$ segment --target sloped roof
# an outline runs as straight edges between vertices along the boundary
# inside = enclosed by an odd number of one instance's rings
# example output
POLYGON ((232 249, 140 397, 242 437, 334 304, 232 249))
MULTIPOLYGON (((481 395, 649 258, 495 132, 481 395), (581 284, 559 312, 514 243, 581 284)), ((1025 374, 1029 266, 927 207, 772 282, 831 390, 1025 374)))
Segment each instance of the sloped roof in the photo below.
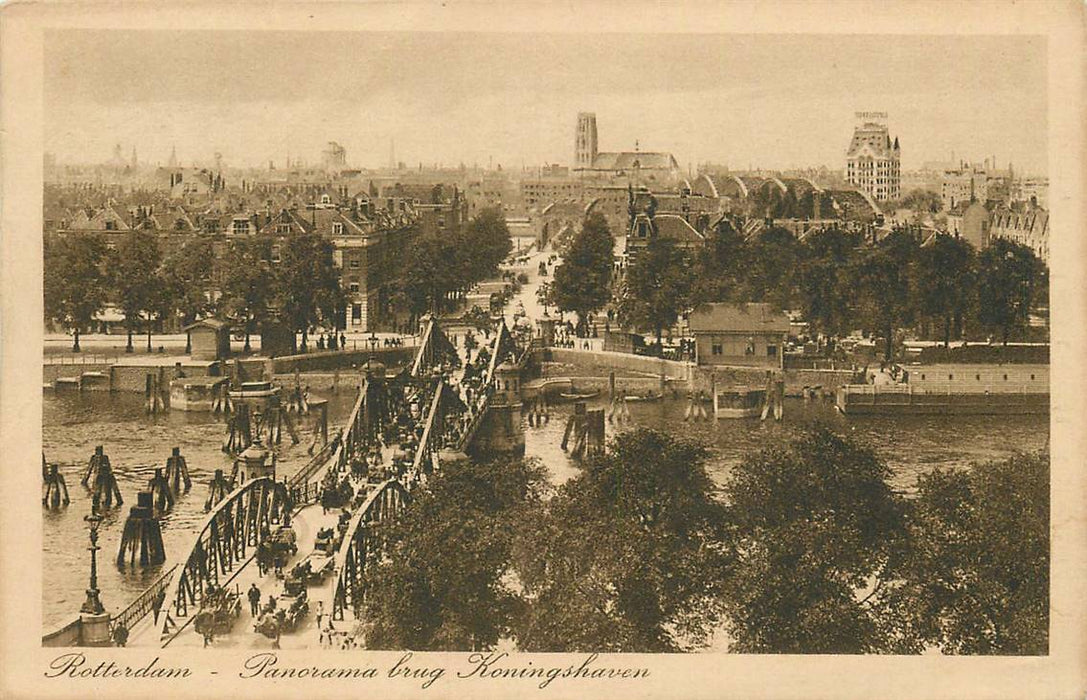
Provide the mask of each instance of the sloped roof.
POLYGON ((788 332, 790 325, 788 316, 782 311, 774 311, 770 305, 765 303, 751 303, 740 305, 725 303, 710 303, 697 307, 689 316, 689 326, 692 332, 788 332))
POLYGON ((657 235, 671 239, 678 243, 703 243, 704 237, 696 230, 681 216, 674 214, 657 214, 653 219, 657 235))
POLYGON ((679 168, 678 163, 670 153, 658 152, 603 152, 597 154, 592 163, 592 169, 599 170, 631 170, 637 167, 643 169, 673 170, 679 168))
POLYGON ((206 318, 194 322, 186 326, 181 330, 184 332, 188 332, 194 328, 205 327, 210 328, 216 331, 219 331, 230 327, 228 323, 222 320, 214 318, 206 318))

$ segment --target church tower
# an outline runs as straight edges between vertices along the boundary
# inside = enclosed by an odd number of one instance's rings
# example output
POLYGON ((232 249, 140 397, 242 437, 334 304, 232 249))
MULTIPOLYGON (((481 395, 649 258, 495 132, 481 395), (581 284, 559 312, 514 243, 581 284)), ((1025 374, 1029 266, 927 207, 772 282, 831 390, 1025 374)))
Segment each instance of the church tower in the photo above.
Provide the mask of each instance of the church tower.
POLYGON ((578 114, 575 144, 575 169, 591 169, 598 151, 597 130, 595 113, 582 112, 578 114))

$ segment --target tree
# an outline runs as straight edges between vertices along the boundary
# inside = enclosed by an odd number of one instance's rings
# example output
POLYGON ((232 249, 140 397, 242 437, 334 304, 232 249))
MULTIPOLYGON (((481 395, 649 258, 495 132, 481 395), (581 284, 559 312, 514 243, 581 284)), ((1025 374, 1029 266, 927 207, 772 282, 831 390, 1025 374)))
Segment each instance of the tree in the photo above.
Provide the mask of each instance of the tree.
POLYGON ((936 470, 918 479, 918 494, 911 519, 912 555, 899 602, 900 609, 908 612, 914 628, 925 643, 937 645, 946 653, 985 654, 1048 654, 1049 598, 1049 512, 1050 470, 1048 453, 1017 455, 1007 460, 976 465, 966 470, 936 470))
MULTIPOLYGON (((938 212, 942 206, 942 200, 940 194, 929 190, 919 189, 913 189, 903 197, 898 204, 898 208, 904 208, 912 210, 919 213, 926 213, 933 214, 938 212)), ((886 207, 885 210, 893 210, 886 207)))
POLYGON ((44 262, 43 283, 45 313, 48 318, 73 332, 73 352, 80 352, 80 332, 91 323, 95 314, 102 309, 106 301, 110 286, 107 250, 104 242, 95 234, 86 234, 58 240, 47 239, 44 250, 44 262))
POLYGON ((945 347, 949 346, 953 326, 961 324, 963 317, 974 307, 976 298, 975 255, 972 245, 963 239, 939 234, 927 245, 919 249, 912 278, 912 295, 918 316, 928 321, 936 321, 942 325, 942 335, 945 347))
POLYGON ((675 246, 673 240, 653 235, 646 247, 642 249, 629 268, 619 297, 618 310, 619 319, 623 325, 644 331, 655 330, 658 348, 660 347, 663 329, 675 324, 681 311, 688 306, 691 287, 690 262, 685 252, 675 246))
POLYGON ((480 464, 464 461, 446 464, 408 506, 407 512, 386 530, 389 557, 378 558, 366 570, 365 618, 373 625, 368 637, 369 648, 445 651, 490 649, 509 633, 523 603, 507 583, 514 526, 539 508, 546 488, 545 471, 532 460, 498 460, 480 464))
POLYGON ((132 337, 138 320, 143 316, 145 321, 148 340, 147 351, 151 351, 152 320, 156 316, 161 316, 166 293, 160 268, 162 257, 156 234, 144 231, 131 231, 116 251, 114 267, 116 290, 125 319, 127 338, 126 352, 133 352, 132 337))
POLYGON ((561 311, 572 311, 578 315, 578 335, 586 335, 589 314, 601 309, 610 300, 614 239, 608 228, 606 219, 598 212, 594 212, 585 217, 580 231, 564 254, 564 261, 555 270, 551 293, 555 304, 561 311))
POLYGON ((514 555, 515 569, 528 597, 528 608, 515 633, 520 648, 527 651, 567 651, 655 652, 674 651, 701 645, 718 622, 720 588, 728 563, 721 541, 724 535, 723 506, 713 498, 714 487, 705 469, 706 452, 699 446, 656 431, 640 429, 617 436, 606 453, 590 457, 583 472, 563 485, 548 503, 542 516, 522 520, 514 555))
POLYGON ((343 295, 332 256, 333 248, 332 243, 314 232, 290 236, 286 241, 277 273, 279 305, 292 329, 302 334, 301 350, 306 351, 309 328, 323 321, 334 324, 337 311, 343 308, 343 295))
POLYGON ((801 247, 795 236, 785 228, 773 227, 764 231, 752 244, 748 244, 748 252, 745 258, 739 286, 736 292, 736 302, 766 302, 778 309, 791 309, 795 299, 801 247))
POLYGON ((978 257, 978 320, 986 331, 1001 338, 1002 344, 1006 345, 1012 332, 1026 327, 1031 309, 1046 297, 1048 285, 1048 269, 1028 247, 1002 238, 996 238, 978 257))
POLYGON ((219 307, 228 317, 241 324, 245 334, 245 351, 250 351, 250 336, 268 316, 269 305, 274 294, 275 277, 270 267, 270 242, 262 238, 245 238, 232 241, 222 262, 220 274, 222 281, 222 296, 219 301, 219 307))
MULTIPOLYGON (((204 237, 190 239, 167 257, 163 270, 163 283, 166 297, 172 307, 171 311, 176 311, 181 315, 183 324, 187 325, 208 312, 214 306, 211 299, 215 254, 211 240, 204 237)), ((187 340, 186 352, 191 348, 187 340)))
POLYGON ((455 236, 424 235, 419 236, 408 252, 403 271, 397 283, 397 296, 401 304, 406 307, 413 317, 418 317, 426 313, 438 314, 449 309, 448 299, 451 293, 466 286, 467 275, 463 269, 465 252, 461 243, 455 236))
POLYGON ((884 587, 897 579, 897 568, 902 557, 905 529, 905 505, 889 486, 890 470, 872 451, 816 426, 786 446, 770 448, 746 457, 732 472, 725 489, 736 559, 727 587, 728 628, 735 640, 734 650, 744 653, 860 653, 892 650, 882 625, 886 615, 884 587))
POLYGON ((463 288, 467 288, 496 274, 499 266, 514 248, 504 216, 500 209, 491 207, 481 210, 466 226, 459 248, 456 252, 458 258, 464 261, 465 278, 462 283, 463 288))
POLYGON ((738 298, 740 287, 749 253, 745 239, 732 223, 723 219, 715 228, 697 254, 693 286, 693 297, 704 303, 730 301, 738 298))
POLYGON ((867 331, 879 333, 885 340, 884 359, 889 362, 893 356, 895 344, 895 329, 912 324, 915 314, 910 292, 911 271, 918 247, 917 241, 910 233, 894 232, 855 258, 847 274, 849 283, 853 290, 859 321, 867 331))
POLYGON ((821 332, 833 337, 848 334, 853 316, 853 289, 843 277, 842 271, 848 268, 850 261, 856 253, 857 236, 834 228, 809 234, 802 247, 800 268, 798 278, 798 297, 801 313, 813 333, 821 332))

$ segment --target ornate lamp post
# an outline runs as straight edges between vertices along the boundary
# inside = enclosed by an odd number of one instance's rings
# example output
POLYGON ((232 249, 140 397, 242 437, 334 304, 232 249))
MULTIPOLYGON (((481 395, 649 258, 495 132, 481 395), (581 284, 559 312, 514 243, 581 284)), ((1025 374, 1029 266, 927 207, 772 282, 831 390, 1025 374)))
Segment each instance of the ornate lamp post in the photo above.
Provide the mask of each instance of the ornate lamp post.
POLYGON ((83 518, 90 525, 90 544, 88 548, 91 553, 91 563, 89 587, 86 591, 87 597, 80 612, 98 616, 104 612, 104 607, 100 600, 97 584, 97 567, 96 554, 99 549, 98 543, 98 526, 102 519, 94 509, 91 514, 83 518))
POLYGON ((98 544, 98 527, 101 519, 96 509, 92 509, 92 513, 83 519, 90 524, 90 538, 91 566, 89 587, 86 591, 87 597, 80 611, 80 646, 111 646, 110 627, 110 615, 105 609, 100 599, 97 581, 97 552, 100 548, 98 544))

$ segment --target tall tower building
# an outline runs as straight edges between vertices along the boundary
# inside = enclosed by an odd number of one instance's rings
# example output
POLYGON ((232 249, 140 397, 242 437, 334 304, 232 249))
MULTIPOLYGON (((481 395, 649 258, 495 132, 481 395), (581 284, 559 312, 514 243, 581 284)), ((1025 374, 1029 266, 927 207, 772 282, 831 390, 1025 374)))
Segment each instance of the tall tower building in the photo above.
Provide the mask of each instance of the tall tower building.
POLYGON ((586 169, 591 168, 598 152, 598 143, 596 119, 595 113, 582 112, 578 114, 575 145, 575 169, 586 169))
POLYGON ((868 194, 877 201, 885 201, 899 198, 901 193, 900 186, 900 146, 896 136, 892 142, 886 122, 887 114, 880 112, 859 112, 855 115, 861 123, 856 127, 847 153, 846 176, 847 182, 868 194))

